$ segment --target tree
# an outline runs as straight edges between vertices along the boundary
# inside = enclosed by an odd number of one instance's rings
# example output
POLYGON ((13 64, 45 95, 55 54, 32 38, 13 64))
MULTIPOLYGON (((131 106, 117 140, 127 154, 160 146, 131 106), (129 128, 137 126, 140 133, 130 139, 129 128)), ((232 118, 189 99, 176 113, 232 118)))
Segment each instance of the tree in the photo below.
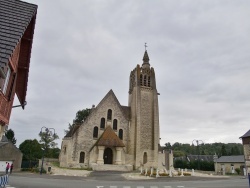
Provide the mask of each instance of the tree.
POLYGON ((79 110, 76 114, 76 116, 74 120, 73 119, 73 124, 80 124, 84 122, 90 113, 91 109, 85 108, 87 109, 79 110))
POLYGON ((227 153, 226 148, 224 143, 221 147, 221 155, 223 156, 227 156, 227 153))
POLYGON ((165 143, 165 149, 170 150, 172 149, 171 143, 169 142, 167 143, 165 143))
POLYGON ((72 124, 69 123, 68 128, 69 129, 65 130, 64 131, 66 135, 76 124, 81 124, 86 120, 89 115, 91 111, 91 109, 85 108, 87 109, 80 110, 77 112, 72 124))
POLYGON ((15 145, 16 144, 16 140, 14 136, 15 136, 14 131, 11 129, 9 129, 5 134, 5 135, 9 141, 13 143, 15 145))
POLYGON ((40 139, 41 146, 44 151, 44 156, 49 157, 51 157, 50 154, 49 150, 51 149, 55 149, 57 145, 57 143, 55 143, 55 140, 60 138, 59 137, 56 133, 52 133, 47 127, 45 131, 46 132, 41 132, 39 133, 40 139))
POLYGON ((70 124, 69 122, 68 127, 68 129, 63 131, 65 132, 66 135, 74 126, 74 124, 70 124))
POLYGON ((33 140, 26 140, 22 142, 19 146, 19 148, 23 154, 23 161, 29 161, 29 168, 33 167, 31 166, 32 162, 36 161, 42 157, 42 153, 41 144, 39 144, 39 142, 35 139, 33 140))

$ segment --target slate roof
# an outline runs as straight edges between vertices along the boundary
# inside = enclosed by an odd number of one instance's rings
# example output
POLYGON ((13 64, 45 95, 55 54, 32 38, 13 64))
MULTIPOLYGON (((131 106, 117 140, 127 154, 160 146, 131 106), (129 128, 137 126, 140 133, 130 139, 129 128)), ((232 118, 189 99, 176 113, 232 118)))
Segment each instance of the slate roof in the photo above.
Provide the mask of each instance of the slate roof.
POLYGON ((245 162, 244 157, 244 155, 239 155, 235 156, 222 156, 219 158, 215 160, 215 162, 222 163, 243 163, 245 162))
POLYGON ((239 138, 241 138, 250 137, 250 130, 248 130, 244 135, 239 138))
POLYGON ((37 9, 37 5, 32 4, 17 0, 0 0, 0 67, 3 67, 7 65, 9 59, 18 43, 21 39, 28 26, 31 21, 32 17, 36 15, 37 9))

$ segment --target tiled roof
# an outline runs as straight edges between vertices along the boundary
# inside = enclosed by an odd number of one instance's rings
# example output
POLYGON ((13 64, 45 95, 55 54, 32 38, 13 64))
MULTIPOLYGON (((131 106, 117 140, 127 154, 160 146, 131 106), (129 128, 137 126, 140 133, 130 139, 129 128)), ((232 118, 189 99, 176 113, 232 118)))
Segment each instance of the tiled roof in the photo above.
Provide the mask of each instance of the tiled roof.
POLYGON ((244 157, 244 155, 239 155, 235 156, 222 156, 219 158, 215 160, 215 162, 228 163, 234 163, 238 162, 243 163, 245 162, 244 157))
POLYGON ((0 0, 0 67, 4 67, 8 63, 8 59, 9 59, 18 43, 22 37, 29 24, 30 23, 33 16, 36 15, 37 7, 37 5, 32 4, 17 0, 0 0))
POLYGON ((248 130, 244 135, 239 138, 241 138, 250 137, 250 130, 248 130))
POLYGON ((124 143, 120 140, 114 131, 110 126, 108 126, 98 140, 95 145, 100 146, 117 147, 125 147, 124 143))

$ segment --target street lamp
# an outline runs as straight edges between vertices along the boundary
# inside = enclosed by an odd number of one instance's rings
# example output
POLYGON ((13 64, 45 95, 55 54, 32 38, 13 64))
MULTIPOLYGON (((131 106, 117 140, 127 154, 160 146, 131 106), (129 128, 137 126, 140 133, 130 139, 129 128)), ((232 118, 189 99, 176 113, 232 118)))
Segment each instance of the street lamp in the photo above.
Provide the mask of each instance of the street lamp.
POLYGON ((200 169, 200 151, 199 146, 200 144, 204 144, 205 143, 201 140, 197 140, 195 138, 192 142, 193 146, 195 141, 196 142, 198 151, 198 167, 197 167, 199 171, 200 169))
MULTIPOLYGON (((55 129, 53 128, 48 128, 44 126, 41 128, 40 134, 41 136, 44 132, 45 134, 45 138, 46 140, 48 136, 52 136, 54 137, 56 136, 55 131, 55 129)), ((42 174, 44 159, 45 150, 47 149, 46 146, 44 146, 43 151, 42 158, 42 162, 40 171, 40 175, 42 175, 42 174)))

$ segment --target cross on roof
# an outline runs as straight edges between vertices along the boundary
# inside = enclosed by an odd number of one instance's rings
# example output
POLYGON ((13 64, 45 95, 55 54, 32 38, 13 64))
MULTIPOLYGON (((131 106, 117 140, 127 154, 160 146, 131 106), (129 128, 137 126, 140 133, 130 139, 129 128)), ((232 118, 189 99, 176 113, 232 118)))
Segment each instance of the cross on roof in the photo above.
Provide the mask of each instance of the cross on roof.
POLYGON ((145 52, 146 50, 147 46, 148 48, 147 43, 145 43, 144 47, 145 45, 145 52))

